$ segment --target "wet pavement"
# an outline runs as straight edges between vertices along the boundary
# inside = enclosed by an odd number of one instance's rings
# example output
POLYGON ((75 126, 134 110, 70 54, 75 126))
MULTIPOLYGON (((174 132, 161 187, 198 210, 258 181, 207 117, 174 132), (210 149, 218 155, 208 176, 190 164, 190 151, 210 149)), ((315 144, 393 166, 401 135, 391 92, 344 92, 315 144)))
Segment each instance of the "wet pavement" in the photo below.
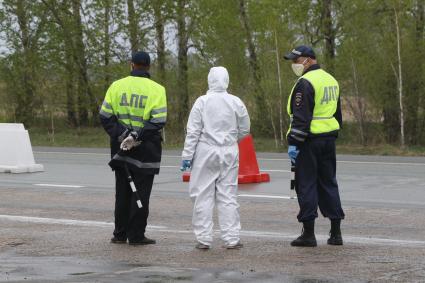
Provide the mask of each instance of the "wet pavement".
POLYGON ((318 248, 293 248, 288 243, 301 231, 296 219, 297 201, 289 198, 289 163, 284 154, 258 154, 260 167, 271 174, 271 183, 240 186, 241 219, 243 231, 241 237, 245 246, 242 250, 230 251, 223 249, 217 230, 212 250, 200 251, 194 249, 195 242, 191 229, 191 204, 187 191, 187 184, 180 180, 178 151, 165 152, 160 175, 156 178, 151 200, 151 211, 147 236, 157 239, 158 245, 139 247, 109 244, 112 230, 114 196, 113 175, 107 166, 108 150, 101 149, 34 148, 36 161, 44 165, 47 172, 20 175, 0 174, 0 282, 256 282, 425 282, 425 158, 354 156, 338 156, 338 176, 346 218, 343 223, 344 247, 326 246, 330 222, 319 216, 316 227, 319 244, 318 248))
POLYGON ((131 264, 120 262, 92 260, 84 260, 79 258, 67 257, 31 257, 17 256, 6 252, 0 259, 1 266, 0 269, 1 275, 0 280, 8 282, 30 281, 35 282, 149 282, 239 282, 281 282, 310 283, 314 282, 321 283, 331 283, 339 281, 325 279, 318 279, 298 277, 269 272, 256 272, 252 270, 245 272, 207 268, 202 269, 196 268, 182 268, 135 264, 131 264))

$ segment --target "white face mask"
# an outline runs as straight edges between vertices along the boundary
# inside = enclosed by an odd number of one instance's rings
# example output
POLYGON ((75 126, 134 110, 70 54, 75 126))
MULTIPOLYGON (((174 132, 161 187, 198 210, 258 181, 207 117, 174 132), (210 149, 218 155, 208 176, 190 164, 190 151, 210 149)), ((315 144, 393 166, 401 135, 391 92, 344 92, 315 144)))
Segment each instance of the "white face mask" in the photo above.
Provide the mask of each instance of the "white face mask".
POLYGON ((292 69, 296 76, 298 76, 298 77, 302 75, 304 71, 304 64, 308 59, 306 58, 303 63, 299 64, 294 63, 291 65, 292 69))

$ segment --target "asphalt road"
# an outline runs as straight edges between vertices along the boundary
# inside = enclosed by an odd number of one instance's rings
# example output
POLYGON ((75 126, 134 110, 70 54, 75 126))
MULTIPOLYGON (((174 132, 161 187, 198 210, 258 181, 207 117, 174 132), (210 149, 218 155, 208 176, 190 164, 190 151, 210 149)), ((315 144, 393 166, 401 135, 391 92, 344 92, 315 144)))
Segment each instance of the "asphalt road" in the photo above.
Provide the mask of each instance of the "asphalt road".
POLYGON ((0 174, 0 281, 67 282, 115 282, 119 280, 130 282, 425 282, 425 158, 358 156, 339 155, 337 172, 343 206, 347 215, 343 225, 344 247, 333 247, 325 245, 330 223, 322 217, 317 220, 318 248, 291 248, 289 242, 301 231, 295 217, 298 209, 296 200, 290 199, 289 180, 289 162, 284 154, 259 153, 258 157, 260 168, 271 175, 271 183, 241 185, 239 190, 243 231, 241 236, 246 248, 239 251, 222 250, 218 230, 212 251, 205 252, 194 250, 195 241, 191 229, 191 206, 186 183, 181 182, 179 151, 164 151, 161 173, 156 177, 152 195, 148 234, 159 241, 157 245, 145 247, 116 246, 109 243, 113 227, 114 180, 113 174, 107 165, 109 154, 107 149, 42 148, 34 148, 36 162, 44 165, 46 172, 27 174, 0 174))

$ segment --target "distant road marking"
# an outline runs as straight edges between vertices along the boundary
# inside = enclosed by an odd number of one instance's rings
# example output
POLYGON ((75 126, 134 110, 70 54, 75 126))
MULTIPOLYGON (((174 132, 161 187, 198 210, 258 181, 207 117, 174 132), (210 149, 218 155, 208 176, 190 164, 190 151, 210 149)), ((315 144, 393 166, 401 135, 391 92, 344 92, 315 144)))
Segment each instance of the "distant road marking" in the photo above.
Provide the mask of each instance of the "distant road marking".
POLYGON ((356 164, 367 164, 386 165, 399 165, 418 166, 425 166, 425 163, 407 163, 399 162, 401 163, 393 162, 383 162, 365 161, 337 161, 337 163, 341 163, 356 164))
MULTIPOLYGON (((114 223, 110 222, 93 221, 87 220, 81 220, 63 219, 51 218, 33 217, 27 216, 5 215, 0 215, 0 219, 5 220, 20 222, 24 222, 44 224, 56 224, 72 226, 96 227, 103 227, 107 228, 114 227, 114 223)), ((148 225, 148 228, 153 229, 158 229, 158 230, 168 228, 165 226, 154 226, 148 225)))
POLYGON ((32 184, 36 186, 47 187, 54 187, 71 188, 83 188, 86 186, 78 185, 73 185, 57 184, 32 184))
MULTIPOLYGON (((0 220, 4 220, 29 223, 46 224, 55 224, 73 226, 94 227, 107 228, 111 228, 115 225, 111 222, 90 221, 67 219, 44 218, 38 217, 21 216, 11 215, 0 215, 0 220)), ((368 237, 362 237, 346 235, 343 235, 344 243, 351 243, 373 245, 383 245, 404 247, 405 246, 418 246, 422 247, 425 246, 425 241, 415 240, 407 240, 386 238, 368 237)), ((244 237, 280 239, 285 239, 290 240, 295 238, 299 235, 284 233, 286 232, 259 231, 241 230, 240 235, 244 237)), ((147 227, 150 231, 162 233, 192 234, 192 230, 181 230, 169 229, 165 226, 154 226, 148 225, 147 227)), ((327 235, 315 235, 319 241, 326 241, 329 236, 327 235)), ((221 231, 215 230, 215 234, 219 234, 221 231)))
POLYGON ((47 151, 34 151, 34 153, 39 154, 53 154, 70 155, 88 155, 105 156, 110 156, 110 153, 91 153, 73 152, 67 152, 55 151, 51 152, 47 151))
POLYGON ((288 173, 292 172, 290 170, 286 170, 272 169, 260 169, 260 171, 269 172, 281 172, 288 173))
POLYGON ((296 197, 292 198, 290 196, 286 196, 268 195, 263 195, 245 194, 240 194, 237 196, 242 197, 260 198, 275 199, 296 199, 296 197))
MULTIPOLYGON (((357 164, 369 164, 388 165, 402 165, 421 166, 425 166, 425 163, 417 163, 397 162, 389 162, 369 161, 350 161, 338 160, 337 163, 357 164)), ((283 161, 287 162, 291 161, 289 159, 269 158, 257 158, 257 160, 266 161, 283 161)), ((163 156, 165 157, 182 158, 179 156, 163 156)), ((285 172, 291 172, 288 170, 281 170, 285 172)), ((266 170, 268 169, 261 169, 264 171, 268 171, 266 170)), ((272 170, 268 170, 269 171, 273 172, 272 170)), ((280 171, 275 171, 278 172, 280 171)))
MULTIPOLYGON (((417 163, 397 162, 389 162, 369 161, 353 161, 337 160, 337 163, 357 164, 368 164, 387 165, 399 165, 418 166, 425 166, 425 163, 417 163)), ((274 159, 258 158, 258 160, 269 161, 284 161, 289 162, 289 159, 274 159)))
MULTIPOLYGON (((285 170, 271 169, 260 169, 260 171, 269 172, 285 172, 289 173, 290 172, 289 170, 285 170)), ((180 166, 170 165, 161 165, 161 168, 180 168, 180 166)))
MULTIPOLYGON (((397 165, 418 166, 425 166, 425 163, 419 163, 397 162, 390 162, 368 161, 348 161, 340 160, 336 162, 338 163, 357 164, 367 164, 388 165, 397 165)), ((34 153, 45 154, 52 154, 73 155, 86 155, 107 156, 111 154, 109 153, 93 153, 71 152, 62 152, 56 151, 58 152, 40 151, 34 151, 34 153)), ((258 160, 267 161, 284 161, 289 162, 289 159, 281 158, 257 158, 258 160)), ((163 157, 170 158, 181 158, 181 156, 167 155, 162 155, 163 157)))

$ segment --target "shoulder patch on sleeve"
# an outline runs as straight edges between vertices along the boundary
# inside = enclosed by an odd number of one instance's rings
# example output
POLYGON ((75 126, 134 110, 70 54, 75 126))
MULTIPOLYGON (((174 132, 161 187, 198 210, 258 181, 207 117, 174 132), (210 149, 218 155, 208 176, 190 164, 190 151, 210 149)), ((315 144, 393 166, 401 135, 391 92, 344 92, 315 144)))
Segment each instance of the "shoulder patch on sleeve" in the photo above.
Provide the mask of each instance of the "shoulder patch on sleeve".
POLYGON ((299 92, 298 91, 295 95, 294 102, 296 107, 300 107, 302 103, 303 98, 303 94, 299 92))

